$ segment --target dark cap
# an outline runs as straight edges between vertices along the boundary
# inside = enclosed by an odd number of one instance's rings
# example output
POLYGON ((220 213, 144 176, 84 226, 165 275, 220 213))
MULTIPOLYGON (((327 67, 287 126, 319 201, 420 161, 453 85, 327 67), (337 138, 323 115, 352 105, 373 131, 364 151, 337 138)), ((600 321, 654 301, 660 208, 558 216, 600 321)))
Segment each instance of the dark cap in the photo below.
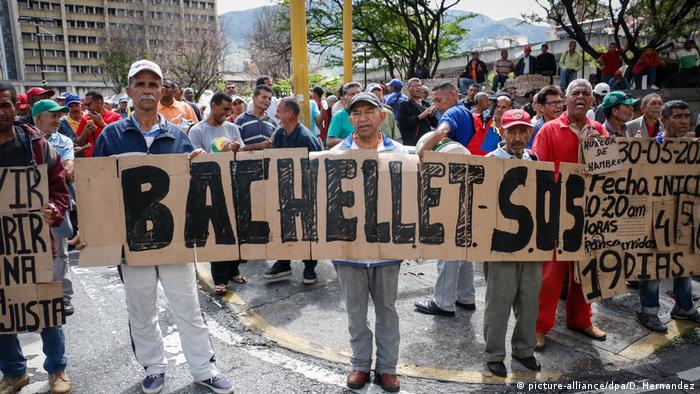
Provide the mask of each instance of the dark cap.
POLYGON ((373 94, 364 92, 356 95, 352 98, 348 107, 348 112, 352 111, 353 107, 357 105, 357 104, 361 102, 365 102, 370 104, 375 107, 381 107, 381 104, 377 97, 373 94))

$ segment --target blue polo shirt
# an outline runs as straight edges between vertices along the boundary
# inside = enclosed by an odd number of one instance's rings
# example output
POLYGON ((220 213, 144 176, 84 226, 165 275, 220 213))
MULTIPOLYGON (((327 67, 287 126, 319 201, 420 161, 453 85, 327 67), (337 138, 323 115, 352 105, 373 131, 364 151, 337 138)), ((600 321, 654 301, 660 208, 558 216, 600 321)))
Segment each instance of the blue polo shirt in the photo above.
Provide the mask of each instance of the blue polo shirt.
POLYGON ((474 128, 472 114, 469 110, 462 105, 457 105, 448 109, 443 115, 440 121, 440 124, 447 124, 450 128, 448 135, 449 138, 460 143, 466 147, 470 141, 474 134, 474 128))
POLYGON ((285 128, 279 128, 275 133, 273 137, 273 148, 306 148, 310 151, 321 151, 322 149, 320 142, 316 137, 312 135, 308 128, 307 128, 299 122, 290 135, 287 134, 285 128))
POLYGON ((240 131, 241 137, 245 145, 260 143, 272 137, 278 126, 276 122, 267 115, 261 119, 249 112, 245 112, 236 119, 235 124, 239 127, 240 131))

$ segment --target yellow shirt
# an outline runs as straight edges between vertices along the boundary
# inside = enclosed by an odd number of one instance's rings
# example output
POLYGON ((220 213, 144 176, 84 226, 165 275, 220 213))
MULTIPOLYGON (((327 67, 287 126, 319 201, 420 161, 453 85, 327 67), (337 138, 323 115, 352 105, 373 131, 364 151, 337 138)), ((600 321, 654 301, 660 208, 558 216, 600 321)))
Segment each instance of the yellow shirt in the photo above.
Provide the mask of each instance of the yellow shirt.
POLYGON ((172 105, 166 107, 159 102, 158 105, 158 113, 164 117, 168 121, 178 126, 184 118, 192 124, 199 122, 194 112, 190 106, 186 103, 177 100, 173 100, 172 105))
POLYGON ((75 120, 68 115, 65 116, 67 122, 75 134, 76 133, 77 133, 78 126, 80 122, 81 119, 75 120))

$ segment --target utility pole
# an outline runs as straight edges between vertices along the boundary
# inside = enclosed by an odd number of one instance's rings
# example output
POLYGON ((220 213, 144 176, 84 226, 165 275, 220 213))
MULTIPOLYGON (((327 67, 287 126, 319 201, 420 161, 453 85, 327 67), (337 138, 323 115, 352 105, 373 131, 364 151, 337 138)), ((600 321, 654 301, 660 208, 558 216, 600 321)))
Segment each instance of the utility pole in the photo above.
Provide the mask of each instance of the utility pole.
POLYGON ((347 83, 352 81, 353 58, 352 53, 352 0, 344 0, 343 5, 343 64, 343 82, 347 83))
POLYGON ((292 79, 293 95, 299 103, 301 114, 300 122, 309 128, 314 119, 310 119, 310 106, 309 87, 308 64, 307 31, 305 5, 305 0, 290 0, 290 22, 292 57, 292 79))
POLYGON ((30 17, 22 16, 17 19, 21 22, 28 22, 32 24, 36 27, 36 36, 38 47, 39 53, 40 69, 42 82, 42 86, 47 86, 44 64, 42 45, 42 37, 40 33, 40 22, 53 22, 53 19, 49 18, 37 17, 30 17))

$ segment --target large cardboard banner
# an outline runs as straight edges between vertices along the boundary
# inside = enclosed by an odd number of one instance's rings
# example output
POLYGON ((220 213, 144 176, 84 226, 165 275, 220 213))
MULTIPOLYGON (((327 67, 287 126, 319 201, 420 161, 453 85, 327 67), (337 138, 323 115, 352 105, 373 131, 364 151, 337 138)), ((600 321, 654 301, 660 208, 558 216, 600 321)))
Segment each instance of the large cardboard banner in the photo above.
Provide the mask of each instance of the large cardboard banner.
POLYGON ((53 262, 49 227, 44 223, 41 213, 42 206, 48 203, 48 183, 46 165, 26 167, 0 167, 0 334, 31 331, 36 331, 42 328, 64 324, 62 288, 60 282, 51 282, 53 278, 53 262))
POLYGON ((202 154, 190 163, 184 155, 136 156, 101 159, 95 166, 92 159, 76 160, 76 178, 81 229, 89 248, 97 244, 101 253, 81 254, 81 266, 119 264, 123 249, 127 264, 161 264, 242 259, 413 259, 437 258, 453 260, 504 261, 547 261, 556 253, 575 260, 583 259, 583 236, 585 180, 578 166, 564 167, 557 175, 552 164, 436 153, 427 153, 421 166, 416 155, 357 150, 308 153, 302 149, 280 149, 232 154, 202 154), (105 224, 104 208, 90 201, 103 196, 110 204, 109 221, 113 224, 110 229, 105 224), (93 188, 117 185, 110 192, 93 188))
POLYGON ((589 302, 607 298, 627 292, 625 285, 626 280, 639 280, 688 276, 700 274, 700 255, 692 243, 698 223, 693 208, 700 203, 700 141, 687 139, 668 139, 660 144, 655 139, 617 138, 622 167, 619 171, 591 175, 586 200, 585 249, 588 257, 577 265, 585 296, 589 302))

